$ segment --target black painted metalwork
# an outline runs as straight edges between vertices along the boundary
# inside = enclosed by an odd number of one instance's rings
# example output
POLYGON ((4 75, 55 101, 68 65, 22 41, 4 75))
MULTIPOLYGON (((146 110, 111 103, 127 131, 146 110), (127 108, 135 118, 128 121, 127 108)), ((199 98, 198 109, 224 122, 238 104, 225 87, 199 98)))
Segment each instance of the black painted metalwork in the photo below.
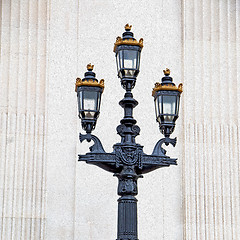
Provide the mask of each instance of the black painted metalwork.
MULTIPOLYGON (((120 197, 118 200, 118 227, 117 240, 138 240, 137 217, 137 200, 135 196, 138 194, 137 183, 138 178, 142 178, 143 175, 156 169, 173 165, 177 165, 177 160, 166 156, 166 151, 162 146, 163 144, 176 146, 176 138, 170 140, 169 135, 157 142, 151 155, 148 155, 143 152, 143 146, 136 143, 135 138, 140 132, 140 128, 136 125, 136 121, 133 117, 133 110, 139 103, 134 99, 131 91, 134 86, 136 80, 134 77, 130 79, 125 78, 121 85, 126 91, 123 99, 119 103, 124 110, 124 116, 117 128, 117 132, 121 137, 121 142, 114 145, 112 153, 106 153, 99 139, 87 131, 87 135, 80 134, 80 142, 93 140, 94 145, 90 147, 90 152, 84 155, 79 155, 79 161, 85 161, 86 163, 95 165, 105 170, 113 173, 118 179, 118 194, 120 197)), ((125 36, 129 34, 133 36, 128 30, 125 36)), ((127 45, 119 45, 119 50, 123 46, 127 45)))

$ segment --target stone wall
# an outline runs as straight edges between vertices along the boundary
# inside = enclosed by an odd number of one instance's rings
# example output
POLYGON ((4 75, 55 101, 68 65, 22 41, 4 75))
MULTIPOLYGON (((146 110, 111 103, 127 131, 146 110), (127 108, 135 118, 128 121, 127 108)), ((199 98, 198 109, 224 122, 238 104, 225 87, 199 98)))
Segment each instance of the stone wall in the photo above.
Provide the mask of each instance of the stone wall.
POLYGON ((136 140, 143 145, 145 153, 150 153, 161 136, 155 118, 153 100, 151 92, 155 82, 160 81, 163 69, 169 68, 176 84, 182 82, 184 86, 181 102, 180 116, 173 136, 179 137, 176 148, 167 147, 169 156, 178 158, 179 165, 149 173, 139 180, 138 208, 139 212, 139 239, 167 240, 240 239, 239 178, 240 139, 239 135, 240 103, 240 4, 239 0, 144 0, 140 1, 82 0, 77 1, 49 0, 1 0, 0 5, 0 186, 0 240, 21 239, 46 239, 50 240, 75 239, 87 240, 94 239, 104 240, 116 238, 117 210, 117 179, 110 174, 96 167, 77 162, 77 154, 88 152, 89 143, 79 144, 77 132, 82 131, 77 115, 77 104, 74 86, 76 77, 82 77, 89 62, 95 65, 94 69, 98 79, 104 78, 106 87, 103 93, 101 111, 94 134, 100 138, 106 151, 112 151, 112 145, 120 140, 115 129, 124 113, 118 103, 123 96, 124 92, 117 77, 113 46, 116 37, 122 34, 126 23, 132 24, 136 39, 144 38, 140 72, 133 94, 139 104, 134 111, 134 116, 141 128, 141 134, 136 140))

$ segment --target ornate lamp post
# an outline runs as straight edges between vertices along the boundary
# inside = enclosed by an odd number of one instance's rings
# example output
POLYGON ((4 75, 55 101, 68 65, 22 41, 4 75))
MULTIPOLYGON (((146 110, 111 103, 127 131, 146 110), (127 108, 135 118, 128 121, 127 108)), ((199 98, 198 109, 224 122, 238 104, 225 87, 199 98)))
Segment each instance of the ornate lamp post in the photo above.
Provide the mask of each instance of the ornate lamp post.
POLYGON ((121 85, 126 91, 124 97, 119 103, 124 110, 124 117, 117 128, 117 132, 121 137, 121 142, 113 145, 113 153, 106 153, 99 139, 90 133, 95 128, 100 109, 101 95, 104 88, 104 81, 102 80, 98 83, 90 63, 87 67, 88 71, 82 80, 77 77, 76 86, 78 101, 79 117, 81 118, 82 126, 87 134, 84 135, 80 133, 80 142, 94 140, 94 145, 90 147, 90 152, 85 155, 79 155, 79 161, 84 161, 87 163, 95 165, 113 173, 118 179, 118 194, 120 197, 118 200, 118 227, 117 240, 138 240, 137 227, 137 199, 134 197, 138 194, 137 185, 137 180, 144 174, 162 167, 167 167, 171 165, 177 165, 176 160, 166 156, 166 152, 162 147, 162 143, 176 145, 176 139, 169 138, 175 127, 175 122, 178 117, 180 96, 182 89, 182 83, 177 88, 170 77, 170 70, 166 69, 161 83, 156 83, 152 93, 154 97, 156 115, 156 119, 159 124, 160 130, 165 137, 157 142, 151 155, 148 155, 143 152, 143 147, 135 142, 135 138, 140 132, 140 128, 136 125, 136 121, 133 117, 133 108, 138 105, 131 92, 135 85, 137 76, 139 72, 141 51, 143 47, 143 39, 137 41, 134 37, 130 27, 127 23, 122 38, 118 37, 114 46, 114 50, 116 57, 118 76, 121 80, 121 85))

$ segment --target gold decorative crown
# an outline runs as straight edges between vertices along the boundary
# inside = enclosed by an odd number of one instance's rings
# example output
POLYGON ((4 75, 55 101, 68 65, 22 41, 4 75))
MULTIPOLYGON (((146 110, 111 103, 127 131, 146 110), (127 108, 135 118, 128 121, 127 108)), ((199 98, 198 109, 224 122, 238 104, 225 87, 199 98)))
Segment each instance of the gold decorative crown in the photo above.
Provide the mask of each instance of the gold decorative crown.
POLYGON ((125 26, 125 30, 131 30, 132 26, 133 25, 126 24, 125 26))
POLYGON ((166 70, 163 70, 165 76, 166 74, 166 76, 170 75, 170 69, 166 68, 166 70))
POLYGON ((117 46, 122 45, 133 45, 138 46, 142 48, 143 48, 143 38, 142 38, 138 41, 135 39, 129 38, 131 39, 122 39, 119 35, 116 39, 116 42, 115 42, 113 51, 116 52, 116 50, 117 46))
MULTIPOLYGON (((116 52, 116 50, 117 46, 122 45, 133 45, 138 46, 142 48, 143 48, 143 38, 141 38, 138 42, 137 40, 132 38, 124 39, 122 39, 119 35, 116 39, 116 42, 115 42, 113 51, 116 52)), ((125 30, 131 30, 132 25, 126 24, 125 26, 125 30)))
POLYGON ((97 82, 99 81, 91 79, 82 81, 82 79, 81 78, 77 78, 76 80, 75 89, 76 93, 77 91, 77 87, 82 86, 88 86, 99 87, 104 89, 104 79, 101 79, 99 83, 97 82))
POLYGON ((92 66, 90 62, 87 66, 87 70, 93 70, 94 66, 93 64, 92 66))
POLYGON ((154 96, 156 92, 162 90, 179 91, 181 94, 183 91, 183 85, 181 82, 178 86, 178 87, 173 84, 160 85, 162 84, 158 82, 156 84, 155 82, 155 87, 154 87, 152 92, 152 96, 154 96))

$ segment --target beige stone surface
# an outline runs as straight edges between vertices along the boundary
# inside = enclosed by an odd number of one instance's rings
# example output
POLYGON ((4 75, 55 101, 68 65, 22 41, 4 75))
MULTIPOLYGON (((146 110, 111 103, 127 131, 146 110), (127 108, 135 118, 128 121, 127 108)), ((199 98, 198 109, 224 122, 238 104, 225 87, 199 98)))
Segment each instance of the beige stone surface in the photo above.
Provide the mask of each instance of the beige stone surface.
POLYGON ((89 240, 93 239, 104 240, 116 238, 117 210, 117 178, 97 167, 77 162, 77 153, 85 154, 91 144, 78 142, 78 133, 83 132, 77 116, 77 105, 74 83, 76 77, 82 77, 89 62, 95 65, 94 69, 98 79, 105 79, 105 89, 102 99, 101 112, 94 134, 100 138, 106 151, 112 151, 112 145, 121 139, 116 133, 116 127, 123 116, 123 111, 118 104, 124 93, 117 76, 113 46, 116 37, 122 34, 126 23, 132 24, 136 39, 144 38, 140 73, 133 93, 139 104, 134 111, 134 115, 141 129, 141 135, 137 137, 137 142, 143 145, 145 153, 151 153, 154 145, 161 137, 155 119, 153 100, 151 92, 155 82, 160 81, 163 69, 170 67, 175 83, 184 83, 184 91, 182 95, 180 116, 173 136, 179 137, 176 148, 167 147, 169 156, 178 158, 179 165, 149 173, 139 180, 138 210, 139 220, 139 239, 166 240, 240 239, 239 178, 240 139, 239 134, 240 104, 240 4, 238 0, 219 1, 215 0, 151 0, 133 1, 89 0, 70 1, 42 0, 1 0, 0 5, 0 182, 0 240, 20 239, 24 240, 37 239, 58 240, 73 239, 89 240))

